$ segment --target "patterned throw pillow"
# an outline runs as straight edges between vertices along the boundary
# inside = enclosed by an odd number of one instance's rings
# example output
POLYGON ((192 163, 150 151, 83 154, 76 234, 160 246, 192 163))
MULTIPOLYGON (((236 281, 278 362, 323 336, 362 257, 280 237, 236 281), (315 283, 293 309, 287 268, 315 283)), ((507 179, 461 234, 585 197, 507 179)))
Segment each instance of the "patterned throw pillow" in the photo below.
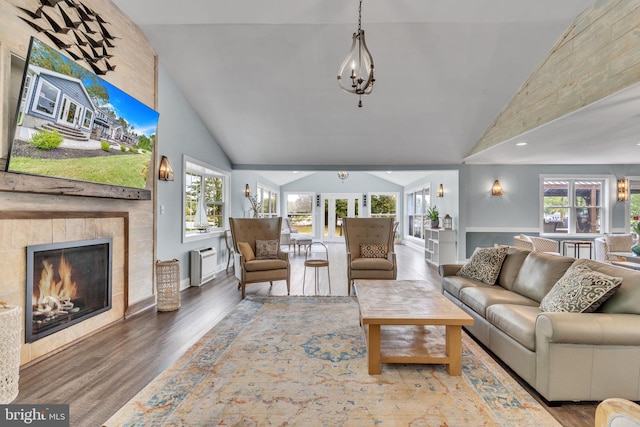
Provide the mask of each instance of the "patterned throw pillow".
POLYGON ((388 245, 384 244, 375 244, 362 243, 360 246, 360 258, 387 258, 388 250, 388 245))
POLYGON ((499 275, 503 262, 507 255, 508 247, 503 246, 488 248, 476 248, 470 260, 458 271, 457 275, 474 279, 490 285, 494 285, 499 275))
POLYGON ((540 310, 548 312, 571 312, 586 313, 593 312, 603 303, 614 294, 621 285, 623 279, 619 277, 613 277, 591 270, 587 265, 579 264, 569 268, 542 300, 540 306, 540 310))
POLYGON ((256 259, 272 259, 277 258, 279 241, 277 240, 256 240, 256 259))

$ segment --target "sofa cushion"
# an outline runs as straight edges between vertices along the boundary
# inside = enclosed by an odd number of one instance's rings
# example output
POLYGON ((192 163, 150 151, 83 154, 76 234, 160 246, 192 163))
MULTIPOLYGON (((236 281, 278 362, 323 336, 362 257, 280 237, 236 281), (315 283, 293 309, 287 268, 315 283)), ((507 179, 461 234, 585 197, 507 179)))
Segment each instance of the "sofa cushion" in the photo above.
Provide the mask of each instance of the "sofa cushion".
POLYGON ((542 299, 562 276, 575 260, 574 258, 566 257, 539 252, 530 252, 527 256, 522 265, 512 288, 513 291, 536 301, 540 302, 542 299))
POLYGON ((612 252, 630 252, 630 249, 633 244, 633 234, 613 234, 605 236, 605 241, 607 242, 609 251, 612 252))
POLYGON ((476 280, 458 276, 452 275, 443 278, 442 283, 442 287, 444 291, 446 291, 458 299, 460 299, 460 291, 467 287, 487 287, 492 286, 476 280))
POLYGON ((495 286, 472 287, 466 287, 460 291, 460 300, 466 305, 482 316, 486 318, 486 309, 493 304, 514 304, 539 307, 539 303, 516 293, 494 285, 495 286))
POLYGON ((486 319, 492 324, 522 345, 530 351, 535 351, 535 329, 536 319, 540 311, 539 307, 527 305, 503 304, 494 304, 487 308, 486 313, 486 319))
POLYGON ((256 255, 255 253, 257 259, 272 259, 277 258, 279 247, 279 242, 276 238, 276 240, 256 240, 256 255))
POLYGON ((508 250, 508 246, 499 246, 501 247, 483 248, 476 248, 469 262, 464 265, 457 274, 461 276, 478 280, 490 285, 495 284, 500 272, 504 260, 508 250))
POLYGON ((588 266, 593 270, 611 276, 622 277, 622 284, 612 296, 597 309, 598 312, 617 314, 633 314, 640 315, 640 271, 625 268, 590 260, 583 259, 576 261, 576 264, 583 263, 588 266))
POLYGON ((506 289, 511 290, 522 264, 530 251, 528 250, 515 247, 510 247, 504 260, 501 268, 497 283, 498 284, 506 289))
POLYGON ((238 248, 243 257, 244 257, 245 261, 251 261, 255 259, 255 255, 253 250, 251 246, 248 242, 238 242, 238 248))
POLYGON ((588 313, 594 311, 615 292, 622 282, 622 278, 609 276, 592 270, 587 266, 583 264, 578 264, 571 267, 554 286, 541 302, 540 307, 542 311, 588 313))
POLYGON ((360 243, 360 258, 387 258, 388 250, 388 246, 389 245, 384 244, 360 243))

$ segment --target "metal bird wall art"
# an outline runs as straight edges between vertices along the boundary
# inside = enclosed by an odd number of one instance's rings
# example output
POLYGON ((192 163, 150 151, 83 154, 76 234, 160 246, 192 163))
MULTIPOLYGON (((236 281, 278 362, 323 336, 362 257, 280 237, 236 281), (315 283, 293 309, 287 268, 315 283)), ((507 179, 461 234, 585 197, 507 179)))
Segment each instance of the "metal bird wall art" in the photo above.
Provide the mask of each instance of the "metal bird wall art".
POLYGON ((17 16, 37 32, 43 34, 59 49, 65 52, 76 61, 84 61, 95 74, 103 75, 116 69, 116 65, 112 65, 114 56, 112 50, 116 47, 115 42, 118 38, 112 35, 107 26, 111 24, 88 6, 77 0, 39 0, 39 5, 34 11, 18 6, 19 13, 25 16, 17 16))

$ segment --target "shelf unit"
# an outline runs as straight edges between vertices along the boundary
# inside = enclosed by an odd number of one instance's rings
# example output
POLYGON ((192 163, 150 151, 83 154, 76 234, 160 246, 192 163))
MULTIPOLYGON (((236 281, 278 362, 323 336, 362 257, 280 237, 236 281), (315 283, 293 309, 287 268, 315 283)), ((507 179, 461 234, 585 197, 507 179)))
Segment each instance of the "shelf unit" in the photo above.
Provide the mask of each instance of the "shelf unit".
POLYGON ((444 264, 451 264, 456 262, 456 233, 454 230, 434 229, 425 229, 425 261, 437 266, 444 264))

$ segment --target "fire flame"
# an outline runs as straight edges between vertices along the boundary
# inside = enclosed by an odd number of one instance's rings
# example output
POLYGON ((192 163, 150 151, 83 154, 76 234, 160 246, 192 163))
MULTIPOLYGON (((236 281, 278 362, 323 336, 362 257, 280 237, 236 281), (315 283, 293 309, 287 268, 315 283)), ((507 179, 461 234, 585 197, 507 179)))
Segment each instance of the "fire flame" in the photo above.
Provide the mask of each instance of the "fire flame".
POLYGON ((58 275, 61 280, 56 281, 53 264, 43 259, 43 268, 40 281, 38 285, 39 295, 33 294, 33 299, 35 308, 34 313, 41 314, 50 317, 60 314, 65 314, 67 310, 74 307, 70 300, 76 296, 77 288, 76 282, 72 281, 71 277, 72 269, 62 254, 60 258, 60 264, 58 270, 58 275))

